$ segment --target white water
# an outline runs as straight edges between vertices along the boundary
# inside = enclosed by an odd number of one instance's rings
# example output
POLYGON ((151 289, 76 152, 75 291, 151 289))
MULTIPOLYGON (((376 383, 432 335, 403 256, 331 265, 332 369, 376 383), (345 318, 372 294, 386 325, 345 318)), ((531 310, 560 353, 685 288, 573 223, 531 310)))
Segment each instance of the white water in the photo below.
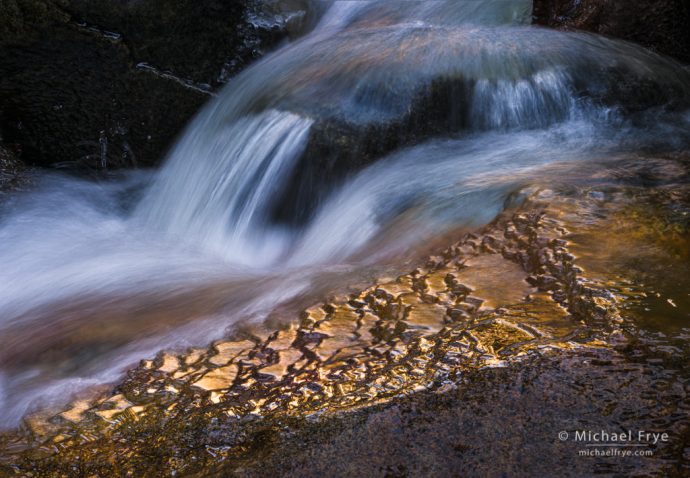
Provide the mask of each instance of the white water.
POLYGON ((264 113, 241 118, 230 124, 223 124, 211 135, 193 134, 179 144, 172 154, 174 159, 179 158, 180 167, 169 167, 164 169, 139 208, 139 219, 144 227, 155 225, 168 236, 193 243, 199 248, 214 253, 233 263, 260 266, 272 263, 282 248, 266 249, 267 244, 276 245, 281 239, 266 229, 267 204, 276 186, 291 171, 298 156, 302 153, 312 120, 288 113, 270 110, 264 113))
MULTIPOLYGON (((687 106, 690 84, 688 73, 676 64, 634 46, 589 35, 556 32, 529 27, 530 1, 324 2, 322 19, 310 34, 272 54, 240 75, 192 122, 158 173, 129 173, 102 183, 44 174, 32 189, 3 202, 0 224, 0 425, 14 425, 36 400, 65 402, 74 389, 115 379, 125 367, 165 347, 208 343, 238 320, 260 320, 277 307, 297 298, 307 299, 358 280, 407 257, 444 232, 487 223, 500 212, 511 195, 532 184, 567 182, 582 164, 605 166, 606 159, 650 149, 687 147, 688 116, 663 110, 671 101, 687 106), (427 132, 367 166, 346 168, 335 180, 311 173, 303 166, 327 161, 307 149, 318 125, 331 121, 364 129, 417 114, 419 98, 432 93, 438 80, 452 81, 462 92, 442 100, 452 106, 453 126, 434 134, 427 132), (274 219, 276 203, 300 216, 287 190, 312 199, 305 224, 290 227, 274 219), (618 77, 653 85, 660 98, 642 106, 617 90, 618 77), (548 170, 558 163, 558 177, 548 170)), ((359 148, 358 143, 339 142, 334 136, 335 148, 359 148)))

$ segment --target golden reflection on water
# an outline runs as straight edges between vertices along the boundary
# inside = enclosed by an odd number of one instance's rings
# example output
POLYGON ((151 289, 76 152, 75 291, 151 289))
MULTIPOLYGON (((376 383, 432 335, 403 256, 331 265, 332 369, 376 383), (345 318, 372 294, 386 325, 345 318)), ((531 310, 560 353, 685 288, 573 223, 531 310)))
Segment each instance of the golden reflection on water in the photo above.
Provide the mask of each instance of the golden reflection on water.
MULTIPOLYGON (((76 401, 65 411, 44 411, 27 419, 28 435, 5 436, 4 449, 25 447, 48 462, 71 460, 87 451, 83 447, 95 439, 100 444, 86 453, 89 461, 111 459, 119 446, 138 446, 127 437, 133 429, 141 431, 167 423, 186 423, 189 417, 203 411, 219 418, 241 420, 256 417, 271 420, 292 417, 306 417, 369 406, 422 390, 444 390, 457 384, 464 371, 485 367, 503 366, 528 354, 580 347, 598 347, 602 342, 553 297, 554 288, 530 285, 522 254, 530 254, 530 244, 541 244, 541 250, 550 250, 556 268, 562 243, 555 239, 563 234, 536 215, 518 215, 514 220, 501 220, 482 235, 470 234, 414 271, 304 310, 298 323, 286 324, 278 330, 257 326, 236 331, 235 338, 214 343, 212 347, 160 354, 155 360, 143 361, 114 392, 76 401), (103 438, 113 445, 104 446, 103 438)), ((242 452, 241 447, 218 452, 225 457, 242 452)), ((564 270, 572 270, 565 260, 564 270)), ((555 289, 567 287, 564 281, 555 289)), ((557 280, 567 281, 565 274, 557 280)))
MULTIPOLYGON (((28 456, 40 467, 62 467, 80 458, 98 470, 98 463, 112 461, 127 469, 150 466, 143 457, 125 463, 118 456, 140 457, 144 446, 164 455, 179 454, 177 459, 167 462, 166 470, 184 470, 192 457, 170 446, 171 441, 192 439, 195 420, 227 422, 242 431, 291 419, 310 419, 387 402, 425 389, 442 393, 458 386, 468 371, 517 363, 527 357, 572 349, 608 347, 626 340, 622 331, 632 325, 668 330, 687 326, 686 275, 677 275, 688 268, 688 188, 676 184, 648 191, 631 185, 609 184, 599 189, 570 187, 564 193, 536 188, 521 210, 508 212, 478 234, 464 232, 462 240, 424 260, 417 269, 303 309, 298 319, 287 320, 289 307, 267 324, 247 324, 232 335, 207 347, 161 353, 153 360, 145 360, 114 390, 96 390, 62 410, 45 410, 27 418, 25 432, 0 436, 7 462, 16 464, 28 456), (678 315, 668 314, 665 304, 680 311, 678 315)), ((214 464, 218 460, 251 456, 253 449, 241 440, 202 459, 214 464)))

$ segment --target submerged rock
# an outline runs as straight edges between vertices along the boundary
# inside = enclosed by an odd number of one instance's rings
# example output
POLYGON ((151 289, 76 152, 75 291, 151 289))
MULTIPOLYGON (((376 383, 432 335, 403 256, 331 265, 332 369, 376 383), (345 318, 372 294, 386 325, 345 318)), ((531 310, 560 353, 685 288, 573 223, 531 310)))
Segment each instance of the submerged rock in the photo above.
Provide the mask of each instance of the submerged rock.
MULTIPOLYGON (((643 124, 655 115, 672 114, 690 107, 690 74, 676 62, 631 44, 584 33, 566 33, 509 24, 498 28, 400 23, 382 27, 360 20, 327 38, 315 36, 260 65, 278 72, 267 80, 261 92, 251 88, 259 80, 258 70, 248 69, 241 87, 247 99, 241 112, 255 114, 270 108, 306 116, 314 120, 306 147, 273 199, 272 215, 279 222, 304 224, 326 197, 351 175, 400 148, 416 145, 434 138, 460 137, 480 132, 543 128, 568 120, 586 118, 596 120, 607 116, 613 121, 643 124)), ((236 104, 223 97, 214 111, 209 109, 210 124, 231 119, 236 104)))
POLYGON ((687 474, 686 448, 690 445, 687 384, 688 330, 683 314, 687 314, 688 204, 687 171, 686 155, 617 164, 597 173, 598 187, 567 188, 563 191, 533 190, 526 202, 476 233, 467 233, 408 273, 310 307, 283 325, 248 326, 205 348, 161 352, 155 359, 142 361, 117 387, 94 390, 62 409, 44 410, 27 417, 23 430, 0 434, 0 471, 20 476, 128 474, 140 476, 175 474, 199 476, 310 476, 389 473, 451 475, 463 468, 478 473, 589 475, 603 469, 612 474, 687 474), (573 437, 577 430, 669 433, 670 440, 649 445, 650 456, 581 455, 585 447, 573 437), (662 307, 668 297, 679 306, 679 314, 654 325, 672 306, 662 307), (639 186, 640 169, 648 168, 656 189, 639 186), (667 267, 681 281, 661 280, 667 267))
MULTIPOLYGON (((0 445, 6 454, 4 471, 68 474, 76 466, 83 474, 111 474, 116 470, 141 475, 166 472, 212 476, 234 472, 247 475, 344 473, 349 469, 362 473, 391 468, 446 473, 448 466, 471 466, 509 472, 525 466, 536 471, 566 463, 585 474, 599 466, 622 466, 614 470, 673 470, 682 465, 666 461, 678 446, 685 446, 684 423, 663 406, 677 400, 683 384, 666 362, 646 363, 644 358, 655 354, 630 331, 631 323, 621 312, 627 298, 604 278, 583 272, 571 248, 591 232, 575 212, 602 206, 588 190, 545 199, 537 192, 520 210, 508 212, 477 234, 467 234, 413 271, 306 309, 297 320, 276 328, 250 327, 206 348, 162 353, 155 359, 142 361, 115 390, 94 391, 95 398, 79 399, 64 409, 41 412, 27 418, 25 432, 0 435, 0 445), (575 428, 637 426, 656 430, 661 424, 678 439, 659 446, 654 459, 620 462, 605 458, 588 461, 578 457, 578 443, 560 443, 556 432, 575 428), (514 431, 525 429, 538 439, 519 460, 509 454, 499 460, 487 460, 488 443, 500 442, 513 447, 522 442, 514 431), (304 462, 305 454, 334 453, 335 446, 344 459, 304 462), (364 443, 378 450, 376 462, 365 459, 364 443), (543 450, 552 449, 558 463, 544 464, 543 450), (437 460, 437 447, 451 448, 446 460, 437 460), (670 386, 658 392, 659 377, 667 375, 670 386), (623 401, 617 391, 624 375, 627 396, 623 401), (657 399, 651 405, 643 398, 655 390, 657 399), (411 455, 401 453, 409 445, 419 450, 411 455), (391 415, 402 429, 394 433, 391 415)), ((595 211, 600 222, 610 218, 595 211)))

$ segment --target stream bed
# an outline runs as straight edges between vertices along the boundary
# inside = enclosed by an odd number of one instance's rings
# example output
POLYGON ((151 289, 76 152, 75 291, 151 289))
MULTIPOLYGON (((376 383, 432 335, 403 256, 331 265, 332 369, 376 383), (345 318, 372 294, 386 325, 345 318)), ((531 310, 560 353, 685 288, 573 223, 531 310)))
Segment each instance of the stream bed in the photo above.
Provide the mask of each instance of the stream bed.
POLYGON ((158 171, 112 172, 95 181, 41 170, 0 202, 0 471, 21 476, 175 475, 360 474, 390 475, 453 474, 470 465, 472 474, 514 472, 522 463, 535 473, 567 468, 574 474, 687 474, 690 459, 689 380, 685 365, 689 356, 690 72, 676 62, 629 43, 583 33, 553 31, 531 26, 531 1, 438 1, 420 2, 323 2, 313 29, 257 62, 231 81, 194 119, 158 171), (670 434, 666 443, 642 444, 654 453, 643 457, 581 456, 578 444, 559 439, 559 431, 634 429, 670 434), (395 434, 405 437, 410 455, 392 453, 395 434), (534 443, 516 437, 519 430, 534 432, 534 443), (370 459, 365 444, 389 460, 370 459), (431 429, 439 440, 423 448, 431 429))

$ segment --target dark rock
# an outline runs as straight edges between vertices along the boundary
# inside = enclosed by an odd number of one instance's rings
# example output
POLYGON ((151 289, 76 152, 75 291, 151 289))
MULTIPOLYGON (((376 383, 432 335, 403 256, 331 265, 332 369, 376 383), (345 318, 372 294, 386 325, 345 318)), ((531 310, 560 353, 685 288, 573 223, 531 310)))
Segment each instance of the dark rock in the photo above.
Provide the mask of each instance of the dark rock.
POLYGON ((673 57, 686 63, 690 62, 690 4, 685 0, 671 0, 665 1, 647 0, 534 0, 534 23, 555 28, 584 30, 635 42, 653 50, 673 57))
POLYGON ((593 476, 604 470, 610 476, 687 476, 687 459, 680 459, 690 440, 686 415, 675 411, 687 405, 688 398, 677 383, 659 390, 657 383, 659 365, 631 363, 619 355, 606 351, 588 350, 562 356, 532 358, 525 364, 486 369, 468 374, 462 385, 445 393, 420 393, 383 405, 340 415, 333 414, 313 423, 305 423, 292 427, 293 433, 273 442, 270 450, 248 461, 224 460, 214 471, 204 470, 204 476, 298 476, 309 477, 332 476, 593 476), (573 436, 576 430, 642 430, 667 431, 673 440, 657 444, 652 456, 625 457, 607 455, 581 456, 583 446, 573 436))
POLYGON ((453 308, 447 308, 447 315, 454 321, 463 320, 467 320, 470 318, 470 314, 465 310, 459 307, 453 308))
MULTIPOLYGON (((468 106, 471 102, 473 84, 460 77, 437 79, 428 85, 420 84, 419 90, 410 103, 402 109, 406 112, 397 118, 363 124, 340 117, 328 117, 320 120, 312 127, 307 146, 291 176, 285 183, 286 187, 277 197, 273 209, 273 218, 280 222, 303 223, 311 217, 315 205, 324 200, 334 187, 344 182, 345 178, 387 154, 402 147, 417 144, 430 137, 465 131, 471 123, 471 113, 468 106)), ((307 107, 306 114, 314 114, 307 107)))
POLYGON ((131 1, 33 0, 7 0, 0 6, 0 129, 6 142, 21 145, 23 161, 43 166, 58 165, 78 167, 125 167, 156 164, 179 132, 216 88, 286 34, 277 27, 255 27, 248 19, 248 1, 224 2, 218 0, 186 1, 156 0, 131 1))
POLYGON ((537 276, 530 276, 526 279, 528 283, 539 288, 541 290, 545 291, 552 290, 556 290, 559 286, 558 280, 554 277, 549 275, 539 275, 537 276))
POLYGON ((10 148, 0 142, 0 192, 10 190, 20 182, 22 178, 22 174, 25 169, 22 163, 18 160, 14 151, 10 148))

